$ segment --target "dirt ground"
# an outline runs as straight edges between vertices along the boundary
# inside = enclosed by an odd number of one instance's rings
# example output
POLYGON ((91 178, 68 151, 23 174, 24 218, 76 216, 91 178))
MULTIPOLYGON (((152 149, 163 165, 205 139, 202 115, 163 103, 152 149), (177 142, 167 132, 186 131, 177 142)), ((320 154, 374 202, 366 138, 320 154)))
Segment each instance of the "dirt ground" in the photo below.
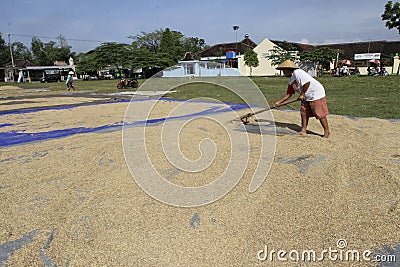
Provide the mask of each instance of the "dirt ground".
MULTIPOLYGON (((140 123, 133 117, 124 117, 129 103, 125 101, 92 102, 99 99, 81 97, 77 94, 47 97, 39 93, 36 98, 0 99, 0 181, 0 266, 291 266, 371 266, 377 255, 396 255, 399 262, 400 222, 399 192, 400 150, 400 122, 370 118, 350 118, 332 115, 328 117, 331 130, 331 138, 321 138, 322 129, 317 120, 310 120, 308 137, 301 137, 294 134, 300 127, 299 113, 281 110, 272 111, 276 127, 276 133, 267 121, 251 121, 247 127, 238 122, 219 123, 209 118, 180 118, 152 124, 140 123), (183 186, 198 187, 210 184, 223 173, 231 164, 241 166, 239 162, 231 162, 233 152, 229 130, 246 137, 249 143, 240 147, 249 155, 241 178, 233 189, 221 198, 206 205, 194 207, 179 207, 166 204, 149 196, 133 178, 125 156, 122 123, 128 119, 134 129, 144 131, 145 143, 129 143, 135 148, 146 147, 147 155, 158 173, 171 183, 183 186), (180 152, 190 161, 195 161, 211 150, 198 148, 202 140, 211 139, 216 149, 209 158, 211 163, 204 170, 188 172, 172 166, 161 134, 168 123, 174 130, 183 120, 186 124, 178 139, 180 152), (266 179, 255 192, 249 193, 249 185, 255 171, 259 166, 262 136, 272 136, 276 143, 270 172, 265 168, 266 179), (317 253, 313 261, 302 261, 302 254, 312 251, 317 253), (349 252, 359 251, 359 262, 346 257, 349 252), (63 109, 50 109, 61 105, 71 105, 63 109)), ((164 118, 179 105, 179 101, 158 101, 150 119, 164 118)), ((193 110, 208 110, 218 104, 206 103, 193 103, 193 110)), ((147 99, 133 103, 139 110, 153 100, 147 99)), ((148 159, 136 158, 136 165, 148 159)), ((244 114, 247 110, 237 110, 238 114, 244 114)), ((0 95, 7 95, 5 88, 0 95)))

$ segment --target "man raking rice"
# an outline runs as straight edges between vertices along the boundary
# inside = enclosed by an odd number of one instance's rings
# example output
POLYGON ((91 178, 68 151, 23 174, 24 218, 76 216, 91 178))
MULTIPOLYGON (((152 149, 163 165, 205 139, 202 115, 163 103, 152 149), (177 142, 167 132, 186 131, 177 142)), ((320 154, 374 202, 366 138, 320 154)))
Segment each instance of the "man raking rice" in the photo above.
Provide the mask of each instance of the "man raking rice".
POLYGON ((276 102, 273 107, 277 107, 289 99, 295 92, 299 93, 298 101, 299 99, 301 102, 301 107, 300 111, 301 117, 301 125, 302 127, 299 134, 306 135, 308 122, 310 117, 314 117, 319 120, 324 130, 324 134, 323 137, 329 137, 330 133, 327 118, 326 118, 329 113, 327 105, 324 87, 319 82, 306 72, 300 69, 291 60, 286 60, 277 67, 278 70, 282 70, 284 75, 289 78, 288 87, 286 95, 276 102))

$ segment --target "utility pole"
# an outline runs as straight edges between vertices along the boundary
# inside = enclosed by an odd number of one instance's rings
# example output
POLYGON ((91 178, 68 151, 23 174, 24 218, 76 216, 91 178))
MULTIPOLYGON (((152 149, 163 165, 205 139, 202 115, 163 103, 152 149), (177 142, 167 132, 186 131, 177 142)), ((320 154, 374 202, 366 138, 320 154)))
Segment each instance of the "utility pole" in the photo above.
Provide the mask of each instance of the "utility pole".
POLYGON ((15 66, 13 56, 12 47, 10 39, 10 35, 12 34, 8 34, 9 45, 11 58, 12 62, 12 66, 14 69, 15 66))
POLYGON ((63 36, 62 36, 60 33, 58 37, 57 37, 59 40, 60 47, 62 48, 66 46, 66 44, 65 44, 63 36))
POLYGON ((234 24, 233 29, 236 33, 236 40, 235 38, 236 42, 236 54, 238 54, 238 50, 237 35, 237 31, 239 28, 239 26, 235 25, 234 24))
POLYGON ((234 66, 234 62, 237 62, 238 54, 239 54, 238 51, 237 33, 237 31, 239 28, 239 26, 238 25, 234 25, 233 28, 234 32, 235 30, 236 36, 235 43, 236 47, 235 52, 235 59, 230 59, 231 63, 230 61, 231 68, 232 67, 234 66))
MULTIPOLYGON (((369 58, 370 54, 369 56, 370 51, 370 43, 371 41, 369 36, 368 47, 368 53, 367 51, 368 55, 369 58)), ((368 59, 367 62, 367 68, 371 67, 370 66, 370 62, 368 61, 371 59, 368 59)))
POLYGON ((8 36, 9 44, 11 59, 12 63, 12 71, 11 73, 12 81, 14 81, 14 70, 15 66, 13 56, 12 47, 10 39, 11 34, 9 32, 8 36))

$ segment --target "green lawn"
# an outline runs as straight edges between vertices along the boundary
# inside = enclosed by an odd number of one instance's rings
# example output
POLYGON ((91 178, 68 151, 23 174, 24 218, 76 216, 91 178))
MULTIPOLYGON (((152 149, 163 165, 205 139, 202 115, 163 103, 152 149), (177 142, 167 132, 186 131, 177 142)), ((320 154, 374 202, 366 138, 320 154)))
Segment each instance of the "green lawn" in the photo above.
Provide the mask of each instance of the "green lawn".
MULTIPOLYGON (((328 106, 331 114, 354 116, 355 117, 374 117, 392 119, 400 119, 400 76, 372 77, 365 77, 351 76, 349 77, 322 77, 318 78, 325 88, 327 96, 328 106)), ((169 95, 171 97, 181 99, 188 99, 200 96, 208 96, 223 101, 237 103, 241 103, 241 100, 226 89, 213 87, 208 84, 190 84, 176 88, 177 92, 169 95)), ((251 78, 263 93, 270 105, 286 94, 288 77, 253 77, 251 78)), ((299 107, 299 104, 292 104, 293 107, 299 107)))
MULTIPOLYGON (((325 88, 327 97, 328 106, 331 114, 344 115, 359 117, 374 117, 383 118, 400 119, 400 76, 370 77, 348 76, 350 77, 320 77, 318 79, 325 88)), ((263 92, 269 103, 273 103, 286 93, 287 82, 287 78, 282 77, 272 78, 262 78, 258 77, 252 79, 263 92)))
MULTIPOLYGON (((331 114, 344 115, 359 117, 373 117, 395 119, 400 119, 400 76, 372 77, 365 77, 351 76, 349 77, 322 77, 318 78, 325 88, 327 96, 329 110, 331 114)), ((241 99, 228 90, 218 86, 208 83, 195 82, 174 88, 177 92, 168 94, 168 97, 179 99, 189 99, 197 97, 209 97, 217 99, 221 101, 235 103, 242 103, 241 99)), ((284 77, 253 77, 251 78, 263 93, 270 105, 283 96, 286 92, 288 78, 284 77)), ((116 88, 118 80, 79 81, 73 83, 78 90, 91 91, 99 94, 119 92, 116 88)), ((66 86, 63 81, 59 83, 36 83, 14 84, 23 88, 45 88, 55 92, 60 91, 65 91, 66 86)), ((139 80, 139 84, 143 84, 146 80, 139 80)), ((157 90, 164 90, 164 88, 157 88, 157 90)), ((295 108, 300 104, 294 104, 295 108)), ((0 85, 10 85, 2 83, 0 85)))

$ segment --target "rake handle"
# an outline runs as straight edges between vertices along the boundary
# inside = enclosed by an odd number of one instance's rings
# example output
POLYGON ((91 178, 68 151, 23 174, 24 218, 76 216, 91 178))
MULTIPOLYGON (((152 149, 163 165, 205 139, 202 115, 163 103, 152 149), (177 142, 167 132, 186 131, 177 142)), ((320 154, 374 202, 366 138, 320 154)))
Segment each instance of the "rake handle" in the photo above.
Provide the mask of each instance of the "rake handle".
MULTIPOLYGON (((243 121, 241 122, 246 122, 243 120, 247 120, 248 118, 260 113, 270 110, 272 108, 264 108, 266 109, 262 109, 258 111, 249 113, 242 116, 239 118, 243 121)), ((300 99, 292 99, 294 100, 287 101, 282 103, 277 106, 278 107, 285 105, 286 105, 290 104, 299 100, 300 99)))

